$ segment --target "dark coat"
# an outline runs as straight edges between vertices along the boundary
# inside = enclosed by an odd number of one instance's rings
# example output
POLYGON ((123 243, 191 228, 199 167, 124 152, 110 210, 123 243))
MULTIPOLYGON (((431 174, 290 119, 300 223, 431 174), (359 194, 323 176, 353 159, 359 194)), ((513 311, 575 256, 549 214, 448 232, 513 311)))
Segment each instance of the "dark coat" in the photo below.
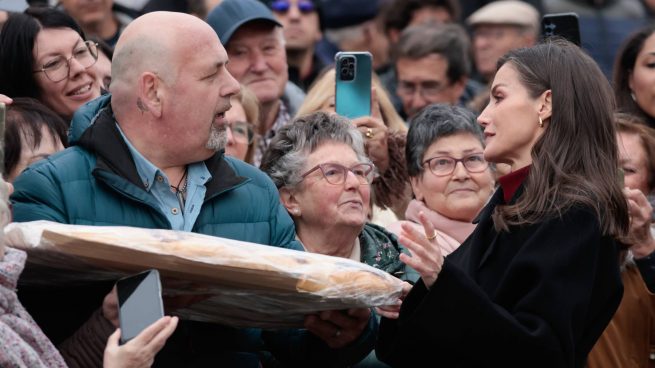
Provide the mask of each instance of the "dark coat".
MULTIPOLYGON (((575 205, 559 216, 532 225, 512 226, 508 232, 496 232, 491 216, 495 207, 503 201, 500 188, 480 214, 477 228, 458 250, 447 257, 435 284, 428 291, 422 281, 418 282, 404 301, 399 320, 382 319, 376 351, 381 360, 398 367, 421 366, 421 361, 444 367, 582 367, 590 350, 610 320, 622 297, 622 287, 619 268, 619 247, 611 237, 602 235, 597 217, 592 210, 575 205)), ((521 187, 513 200, 522 194, 521 187)))

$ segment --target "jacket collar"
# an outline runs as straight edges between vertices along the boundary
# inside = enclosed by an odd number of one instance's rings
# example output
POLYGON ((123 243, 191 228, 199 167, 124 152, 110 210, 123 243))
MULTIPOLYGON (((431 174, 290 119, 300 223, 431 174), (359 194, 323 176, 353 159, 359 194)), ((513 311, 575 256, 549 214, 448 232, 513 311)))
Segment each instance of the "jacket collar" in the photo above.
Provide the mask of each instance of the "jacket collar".
MULTIPOLYGON (((78 145, 87 150, 94 153, 97 157, 97 162, 94 170, 101 170, 108 171, 124 178, 139 188, 146 189, 139 175, 133 159, 128 147, 117 128, 110 104, 99 111, 94 123, 87 128, 79 139, 78 145)), ((212 176, 211 180, 206 183, 207 191, 205 197, 207 199, 239 185, 248 180, 244 177, 238 176, 224 158, 224 151, 221 150, 204 162, 212 176)))

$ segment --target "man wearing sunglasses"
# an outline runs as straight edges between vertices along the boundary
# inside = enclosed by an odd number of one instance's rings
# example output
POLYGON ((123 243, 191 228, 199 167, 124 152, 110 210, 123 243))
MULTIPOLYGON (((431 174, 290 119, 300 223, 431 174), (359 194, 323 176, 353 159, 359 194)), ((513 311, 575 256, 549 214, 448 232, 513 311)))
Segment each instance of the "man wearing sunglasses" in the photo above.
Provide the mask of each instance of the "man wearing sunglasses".
POLYGON ((306 91, 325 65, 315 53, 316 45, 322 38, 319 3, 315 0, 269 0, 268 5, 278 21, 282 24, 286 43, 287 59, 289 67, 289 79, 306 91))

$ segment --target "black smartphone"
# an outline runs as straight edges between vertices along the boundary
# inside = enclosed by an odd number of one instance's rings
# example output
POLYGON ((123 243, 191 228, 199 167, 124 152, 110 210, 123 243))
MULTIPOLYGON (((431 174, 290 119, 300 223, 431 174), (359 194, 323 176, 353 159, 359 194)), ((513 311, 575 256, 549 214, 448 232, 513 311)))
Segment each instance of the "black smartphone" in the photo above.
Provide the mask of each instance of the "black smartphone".
POLYGON ((561 37, 579 46, 581 45, 581 40, 578 14, 571 12, 567 13, 563 13, 547 14, 542 17, 542 34, 544 39, 557 36, 561 37))
POLYGON ((164 316, 163 309, 163 304, 161 294, 161 285, 159 273, 155 268, 141 273, 120 279, 116 284, 118 297, 119 311, 119 319, 121 331, 121 344, 128 342, 146 328, 164 316))
POLYGON ((372 57, 370 53, 366 52, 340 52, 335 55, 336 72, 335 89, 335 109, 338 114, 351 119, 371 115, 371 90, 372 68, 372 57))

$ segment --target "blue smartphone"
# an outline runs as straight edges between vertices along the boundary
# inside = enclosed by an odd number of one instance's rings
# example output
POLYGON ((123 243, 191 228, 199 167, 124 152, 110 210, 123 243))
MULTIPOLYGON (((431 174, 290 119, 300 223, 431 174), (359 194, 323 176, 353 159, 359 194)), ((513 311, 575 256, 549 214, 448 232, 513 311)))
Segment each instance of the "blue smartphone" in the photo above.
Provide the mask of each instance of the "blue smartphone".
POLYGON ((164 316, 163 305, 161 294, 161 284, 159 274, 157 270, 153 269, 138 274, 121 279, 116 284, 118 297, 119 311, 119 319, 121 331, 121 345, 127 342, 135 337, 146 328, 164 316))
POLYGON ((337 114, 341 115, 350 119, 371 115, 371 90, 372 68, 372 55, 368 52, 338 52, 335 56, 336 71, 335 96, 335 107, 337 114))

